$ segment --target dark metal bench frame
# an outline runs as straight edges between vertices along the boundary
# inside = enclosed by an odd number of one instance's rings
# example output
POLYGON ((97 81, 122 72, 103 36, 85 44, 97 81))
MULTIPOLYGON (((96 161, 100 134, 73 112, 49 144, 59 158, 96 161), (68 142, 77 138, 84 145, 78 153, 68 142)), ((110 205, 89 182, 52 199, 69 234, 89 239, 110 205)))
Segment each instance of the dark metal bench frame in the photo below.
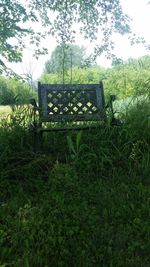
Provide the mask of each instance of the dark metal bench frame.
MULTIPOLYGON (((98 121, 105 122, 107 121, 105 100, 104 96, 104 92, 103 83, 101 82, 98 84, 41 84, 39 81, 38 86, 38 106, 33 98, 31 101, 32 107, 33 105, 34 117, 33 128, 35 136, 34 135, 35 140, 37 133, 41 135, 42 138, 42 132, 58 131, 62 131, 77 130, 86 129, 92 127, 98 127, 95 124, 91 126, 91 124, 82 125, 81 123, 68 127, 67 124, 69 122, 83 122, 98 121), (48 122, 58 122, 62 123, 62 127, 42 127, 42 124, 48 122), (36 116, 37 110, 39 113, 39 120, 40 121, 36 122, 36 116)), ((113 108, 112 103, 115 99, 115 96, 111 96, 109 106, 113 113, 113 108)))

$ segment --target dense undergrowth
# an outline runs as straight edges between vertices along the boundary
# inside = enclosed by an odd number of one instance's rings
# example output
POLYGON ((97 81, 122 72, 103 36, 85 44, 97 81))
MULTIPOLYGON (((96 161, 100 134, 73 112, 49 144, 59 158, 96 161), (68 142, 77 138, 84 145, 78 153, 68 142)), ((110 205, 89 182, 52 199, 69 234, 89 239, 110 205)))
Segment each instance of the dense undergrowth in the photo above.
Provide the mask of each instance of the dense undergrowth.
POLYGON ((112 267, 148 267, 150 260, 149 254, 150 242, 150 215, 149 211, 150 197, 149 185, 150 179, 150 111, 149 101, 145 102, 141 101, 130 108, 122 115, 123 125, 119 127, 112 127, 105 125, 99 128, 76 133, 45 133, 42 151, 33 152, 33 138, 28 126, 31 116, 30 110, 26 107, 22 111, 18 110, 6 121, 2 119, 0 129, 0 189, 1 193, 0 202, 0 266, 30 267, 63 266, 89 267, 93 266, 112 267))

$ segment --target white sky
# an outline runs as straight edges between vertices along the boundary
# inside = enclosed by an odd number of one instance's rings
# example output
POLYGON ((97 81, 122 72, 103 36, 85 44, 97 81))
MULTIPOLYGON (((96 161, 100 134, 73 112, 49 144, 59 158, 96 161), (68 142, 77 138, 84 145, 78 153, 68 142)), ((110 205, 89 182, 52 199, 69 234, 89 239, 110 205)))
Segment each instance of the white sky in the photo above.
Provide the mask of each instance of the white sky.
MULTIPOLYGON (((150 5, 147 5, 148 0, 121 0, 124 12, 128 14, 133 20, 131 24, 132 26, 133 32, 140 36, 143 36, 150 45, 150 33, 149 29, 150 23, 150 5)), ((34 79, 38 79, 42 73, 44 66, 45 61, 50 58, 50 55, 57 45, 55 39, 50 37, 44 41, 43 45, 47 47, 49 51, 49 54, 45 56, 41 56, 37 61, 32 57, 32 53, 30 49, 28 49, 24 52, 23 61, 22 63, 14 63, 9 65, 19 74, 29 73, 29 72, 33 74, 34 79)), ((121 36, 117 35, 115 38, 116 46, 115 51, 116 55, 124 60, 128 59, 129 57, 136 58, 142 56, 146 54, 150 54, 150 51, 146 51, 141 45, 131 46, 129 42, 125 36, 121 36)), ((81 38, 79 35, 76 41, 76 44, 86 46, 87 52, 91 53, 91 44, 81 38)), ((102 56, 96 61, 100 65, 106 67, 110 66, 110 62, 102 56)))

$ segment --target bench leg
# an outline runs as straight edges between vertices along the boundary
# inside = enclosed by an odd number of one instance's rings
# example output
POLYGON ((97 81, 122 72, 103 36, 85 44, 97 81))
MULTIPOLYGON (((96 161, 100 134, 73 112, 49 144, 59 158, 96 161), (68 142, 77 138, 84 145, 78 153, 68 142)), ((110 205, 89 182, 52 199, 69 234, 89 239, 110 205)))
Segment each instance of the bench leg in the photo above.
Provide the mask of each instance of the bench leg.
POLYGON ((38 134, 38 145, 40 152, 43 148, 43 133, 41 130, 38 134))
POLYGON ((36 125, 34 128, 33 135, 33 150, 35 153, 39 151, 43 148, 43 132, 39 130, 41 128, 36 125))

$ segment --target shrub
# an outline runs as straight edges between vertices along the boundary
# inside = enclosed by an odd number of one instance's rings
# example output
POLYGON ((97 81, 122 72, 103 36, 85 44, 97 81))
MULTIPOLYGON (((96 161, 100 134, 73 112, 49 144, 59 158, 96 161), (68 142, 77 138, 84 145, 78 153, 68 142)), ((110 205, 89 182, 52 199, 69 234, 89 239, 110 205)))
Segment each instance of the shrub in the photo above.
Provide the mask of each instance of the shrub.
POLYGON ((13 91, 12 91, 8 85, 7 81, 6 79, 2 77, 1 79, 0 77, 0 105, 7 105, 14 104, 15 102, 15 95, 13 91))
POLYGON ((25 104, 29 103, 29 99, 35 96, 35 92, 34 92, 30 89, 28 85, 18 80, 1 77, 0 80, 0 105, 6 105, 21 104, 25 104))

